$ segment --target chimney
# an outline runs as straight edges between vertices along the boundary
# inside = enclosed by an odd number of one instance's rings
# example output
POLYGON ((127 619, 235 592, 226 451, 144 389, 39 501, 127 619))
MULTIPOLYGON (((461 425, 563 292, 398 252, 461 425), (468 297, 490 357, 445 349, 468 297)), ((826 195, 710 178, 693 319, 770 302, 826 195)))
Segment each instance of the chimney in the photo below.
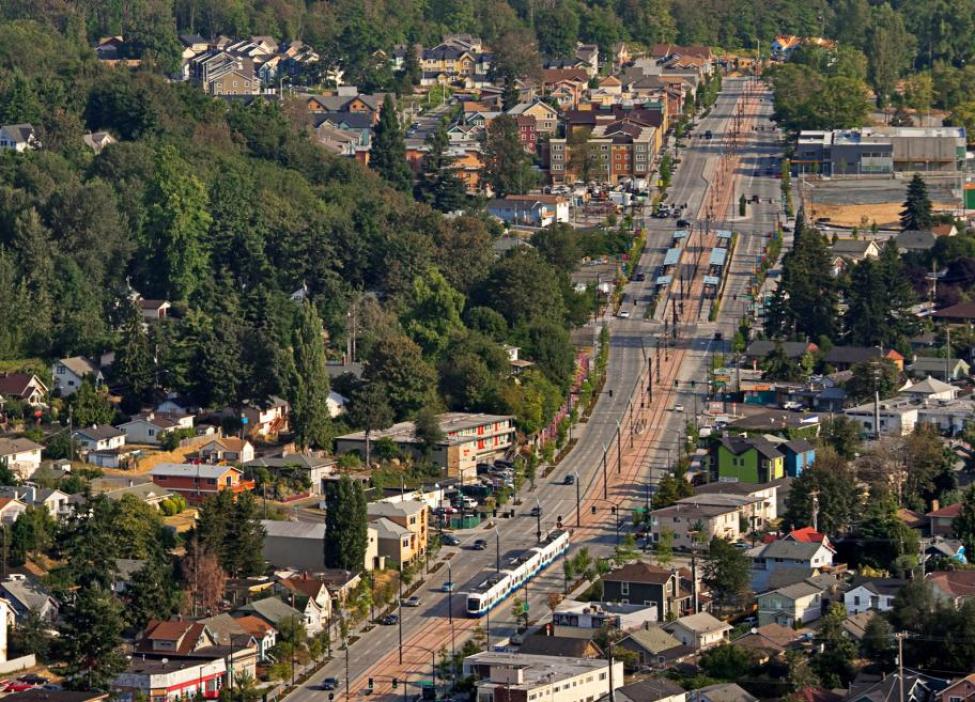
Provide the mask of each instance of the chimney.
POLYGON ((940 501, 937 499, 933 499, 931 503, 931 512, 936 511, 941 508, 940 507, 940 501))

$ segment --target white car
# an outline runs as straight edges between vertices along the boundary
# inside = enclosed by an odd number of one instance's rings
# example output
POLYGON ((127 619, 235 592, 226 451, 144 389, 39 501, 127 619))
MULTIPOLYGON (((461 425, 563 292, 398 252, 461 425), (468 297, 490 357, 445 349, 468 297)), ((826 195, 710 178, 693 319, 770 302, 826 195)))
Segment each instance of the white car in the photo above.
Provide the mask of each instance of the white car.
POLYGON ((617 317, 622 319, 626 319, 630 318, 630 311, 626 310, 621 310, 617 313, 617 317))
POLYGON ((680 413, 684 413, 685 409, 683 405, 681 404, 675 404, 673 407, 673 411, 676 412, 680 413))

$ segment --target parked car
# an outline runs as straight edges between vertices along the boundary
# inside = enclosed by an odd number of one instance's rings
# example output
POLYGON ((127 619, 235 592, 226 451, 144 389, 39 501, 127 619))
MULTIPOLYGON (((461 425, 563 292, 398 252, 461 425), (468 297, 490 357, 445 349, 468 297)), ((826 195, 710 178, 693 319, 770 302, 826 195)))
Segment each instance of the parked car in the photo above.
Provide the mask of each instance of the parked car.
POLYGON ((672 408, 674 412, 683 413, 684 413, 685 409, 683 405, 681 404, 675 404, 672 408))
POLYGON ((333 677, 328 677, 323 680, 322 685, 322 690, 330 691, 337 690, 339 686, 339 682, 337 678, 333 677))
POLYGON ((414 595, 403 599, 401 602, 402 606, 407 607, 419 607, 421 604, 421 599, 417 596, 414 595))
POLYGON ((568 474, 564 477, 563 484, 566 485, 573 485, 575 482, 575 476, 572 474, 568 474))
POLYGON ((677 223, 676 223, 678 227, 686 227, 690 226, 690 221, 686 219, 678 219, 677 223))
POLYGON ((395 614, 388 614, 381 618, 380 623, 383 625, 394 625, 399 623, 399 617, 395 614))
POLYGON ((623 319, 628 319, 630 316, 630 311, 626 310, 621 310, 617 313, 617 317, 623 319))
POLYGON ((542 515, 542 511, 541 507, 536 505, 536 506, 532 508, 530 512, 530 516, 534 517, 538 517, 542 515))
POLYGON ((18 678, 18 681, 35 685, 41 685, 45 684, 49 682, 47 678, 41 675, 35 673, 31 673, 22 676, 18 678))
POLYGON ((454 588, 454 584, 451 580, 446 580, 441 587, 441 591, 447 593, 453 592, 454 588))
POLYGON ((476 539, 472 545, 472 550, 484 550, 487 548, 487 544, 486 540, 482 539, 476 539))
POLYGON ((442 544, 449 546, 458 546, 461 544, 461 540, 456 536, 452 534, 444 534, 441 538, 442 544))

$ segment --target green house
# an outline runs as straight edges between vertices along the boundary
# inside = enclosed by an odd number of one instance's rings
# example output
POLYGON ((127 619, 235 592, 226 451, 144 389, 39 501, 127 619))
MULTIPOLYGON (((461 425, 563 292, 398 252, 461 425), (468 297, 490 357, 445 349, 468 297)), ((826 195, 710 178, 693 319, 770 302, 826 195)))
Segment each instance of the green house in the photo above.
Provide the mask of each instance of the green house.
POLYGON ((724 436, 712 443, 711 454, 711 466, 713 477, 718 480, 736 481, 756 484, 769 482, 785 477, 785 456, 772 443, 762 438, 750 438, 742 436, 724 436))

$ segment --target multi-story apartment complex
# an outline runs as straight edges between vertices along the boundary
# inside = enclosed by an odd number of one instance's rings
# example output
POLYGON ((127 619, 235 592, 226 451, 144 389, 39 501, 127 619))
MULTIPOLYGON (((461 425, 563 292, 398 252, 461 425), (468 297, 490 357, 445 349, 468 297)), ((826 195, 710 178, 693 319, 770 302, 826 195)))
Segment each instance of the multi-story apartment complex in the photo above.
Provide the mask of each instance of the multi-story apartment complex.
POLYGON ((613 660, 611 669, 608 660, 511 653, 482 652, 464 659, 463 672, 465 677, 473 676, 477 679, 476 702, 528 702, 532 700, 544 700, 548 702, 589 702, 603 698, 623 684, 624 670, 622 660, 613 660))
POLYGON ((553 183, 573 182, 582 179, 614 185, 624 178, 646 178, 651 172, 656 151, 657 131, 654 127, 634 121, 624 119, 596 125, 583 140, 573 139, 572 144, 565 138, 549 140, 549 162, 550 178, 553 183))

